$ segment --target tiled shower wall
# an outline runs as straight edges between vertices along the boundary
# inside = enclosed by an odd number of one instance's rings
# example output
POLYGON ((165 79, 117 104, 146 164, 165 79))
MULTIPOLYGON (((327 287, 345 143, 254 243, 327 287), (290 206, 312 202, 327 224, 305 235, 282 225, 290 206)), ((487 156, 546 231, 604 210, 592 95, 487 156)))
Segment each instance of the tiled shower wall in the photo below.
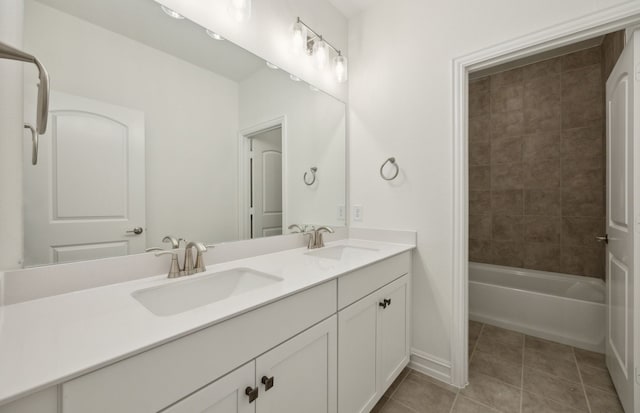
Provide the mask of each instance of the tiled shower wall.
MULTIPOLYGON (((604 91, 605 71, 604 59, 606 47, 599 46, 470 81, 469 91, 470 104, 469 145, 469 186, 470 190, 469 251, 471 261, 604 278, 604 247, 593 238, 604 233, 605 221, 604 91)), ((605 57, 609 62, 615 51, 605 57)))

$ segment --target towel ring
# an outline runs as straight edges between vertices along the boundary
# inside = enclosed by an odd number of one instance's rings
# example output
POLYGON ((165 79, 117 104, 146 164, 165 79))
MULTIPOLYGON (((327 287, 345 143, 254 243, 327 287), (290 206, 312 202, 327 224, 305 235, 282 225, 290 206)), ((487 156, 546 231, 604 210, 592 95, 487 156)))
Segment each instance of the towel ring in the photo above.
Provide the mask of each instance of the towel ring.
POLYGON ((25 123, 24 125, 24 129, 26 129, 30 130, 32 139, 32 165, 37 165, 38 159, 38 151, 39 137, 35 129, 31 124, 25 123))
POLYGON ((311 167, 310 169, 312 176, 310 183, 307 179, 308 172, 305 172, 303 177, 304 183, 308 186, 310 186, 314 184, 316 180, 316 173, 318 168, 316 167, 311 167))
POLYGON ((399 172, 399 167, 397 163, 396 162, 395 157, 390 157, 384 162, 380 168, 380 176, 385 180, 389 181, 393 180, 398 176, 399 172), (391 163, 395 168, 395 173, 390 177, 385 176, 383 172, 384 169, 387 164, 387 163, 391 163))

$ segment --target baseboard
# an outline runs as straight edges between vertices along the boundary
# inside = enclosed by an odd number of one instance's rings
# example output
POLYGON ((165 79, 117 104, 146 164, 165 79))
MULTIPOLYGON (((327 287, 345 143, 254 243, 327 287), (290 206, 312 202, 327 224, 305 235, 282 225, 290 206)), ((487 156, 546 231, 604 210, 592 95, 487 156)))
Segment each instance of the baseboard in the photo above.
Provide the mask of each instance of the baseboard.
POLYGON ((422 352, 418 350, 412 349, 410 360, 409 367, 417 371, 447 384, 451 385, 451 364, 449 361, 441 359, 435 356, 422 352))

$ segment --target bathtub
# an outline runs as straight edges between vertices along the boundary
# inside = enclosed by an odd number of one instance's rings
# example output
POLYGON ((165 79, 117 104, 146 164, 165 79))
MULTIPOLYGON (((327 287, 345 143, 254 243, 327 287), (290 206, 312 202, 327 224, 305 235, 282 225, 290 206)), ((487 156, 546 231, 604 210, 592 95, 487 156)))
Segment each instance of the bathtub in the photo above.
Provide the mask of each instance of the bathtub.
POLYGON ((469 263, 469 319, 505 328, 546 339, 601 353, 605 351, 605 283, 598 279, 563 274, 477 263, 469 263))

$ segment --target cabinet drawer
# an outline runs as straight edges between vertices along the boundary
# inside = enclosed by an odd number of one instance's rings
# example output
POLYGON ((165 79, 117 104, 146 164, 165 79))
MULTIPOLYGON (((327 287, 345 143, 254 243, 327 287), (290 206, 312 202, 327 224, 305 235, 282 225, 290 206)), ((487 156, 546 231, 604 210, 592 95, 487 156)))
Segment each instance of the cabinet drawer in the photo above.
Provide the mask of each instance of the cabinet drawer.
POLYGON ((338 308, 342 309, 396 279, 410 272, 411 264, 411 252, 406 252, 352 272, 339 278, 338 283, 338 308))
POLYGON ((62 385, 62 404, 64 413, 135 412, 156 412, 211 382, 311 326, 335 313, 336 304, 335 281, 331 281, 223 322, 68 382, 62 385))

